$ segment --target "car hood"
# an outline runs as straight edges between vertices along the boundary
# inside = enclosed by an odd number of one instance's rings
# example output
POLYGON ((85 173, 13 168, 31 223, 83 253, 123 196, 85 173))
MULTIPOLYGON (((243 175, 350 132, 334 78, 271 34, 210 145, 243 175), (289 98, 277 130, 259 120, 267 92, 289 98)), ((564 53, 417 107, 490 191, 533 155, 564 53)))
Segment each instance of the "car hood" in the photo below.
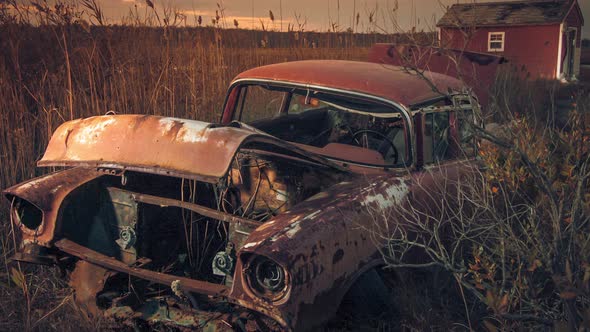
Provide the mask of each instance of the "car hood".
POLYGON ((342 169, 340 166, 318 155, 306 151, 293 145, 239 123, 225 126, 192 120, 144 115, 110 115, 93 117, 66 122, 57 129, 51 138, 43 158, 38 162, 38 166, 87 166, 139 171, 190 178, 213 183, 226 175, 236 153, 242 148, 251 148, 268 152, 282 154, 292 158, 299 158, 318 165, 342 169))

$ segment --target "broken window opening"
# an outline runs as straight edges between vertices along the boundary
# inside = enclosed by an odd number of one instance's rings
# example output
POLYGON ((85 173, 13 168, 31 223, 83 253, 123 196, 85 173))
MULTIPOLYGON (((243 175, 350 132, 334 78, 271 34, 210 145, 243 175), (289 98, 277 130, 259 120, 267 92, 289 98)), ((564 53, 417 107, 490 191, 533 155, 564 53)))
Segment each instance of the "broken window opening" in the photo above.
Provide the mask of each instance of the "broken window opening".
POLYGON ((237 104, 235 120, 246 122, 257 129, 284 140, 301 145, 307 149, 336 160, 354 162, 371 165, 398 167, 411 163, 410 151, 405 120, 399 111, 390 106, 359 98, 305 89, 284 88, 275 86, 246 85, 239 87, 240 91, 249 92, 246 99, 237 104), (256 91, 256 95, 252 95, 251 91, 256 91))

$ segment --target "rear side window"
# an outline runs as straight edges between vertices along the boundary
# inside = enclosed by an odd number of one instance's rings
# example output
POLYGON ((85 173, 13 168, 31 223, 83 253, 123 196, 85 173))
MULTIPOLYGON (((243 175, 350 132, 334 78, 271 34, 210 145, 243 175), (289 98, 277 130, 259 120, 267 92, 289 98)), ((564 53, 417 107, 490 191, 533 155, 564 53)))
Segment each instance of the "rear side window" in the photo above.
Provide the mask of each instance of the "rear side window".
POLYGON ((460 153, 459 157, 473 157, 476 153, 476 146, 477 148, 474 132, 474 126, 475 122, 474 115, 472 110, 461 110, 456 112, 457 122, 458 141, 458 145, 460 148, 460 153))
POLYGON ((287 92, 279 90, 273 90, 262 86, 254 85, 244 87, 240 91, 240 96, 237 107, 238 115, 237 120, 247 123, 260 119, 274 118, 279 116, 282 108, 282 106, 288 96, 287 92))
POLYGON ((424 144, 423 148, 424 156, 424 163, 430 163, 444 161, 451 157, 450 148, 450 129, 449 112, 440 112, 436 113, 429 113, 425 115, 424 134, 424 144))

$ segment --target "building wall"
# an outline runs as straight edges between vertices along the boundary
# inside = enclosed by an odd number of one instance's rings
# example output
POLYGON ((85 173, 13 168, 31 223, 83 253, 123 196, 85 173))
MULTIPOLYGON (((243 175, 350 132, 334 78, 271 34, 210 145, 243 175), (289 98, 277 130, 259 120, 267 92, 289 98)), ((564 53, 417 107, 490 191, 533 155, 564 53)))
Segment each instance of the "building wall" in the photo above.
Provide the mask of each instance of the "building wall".
POLYGON ((537 78, 555 78, 556 74, 559 42, 560 25, 545 25, 541 26, 484 27, 461 30, 454 28, 441 28, 441 46, 459 49, 465 49, 470 51, 488 53, 488 32, 505 32, 504 52, 490 52, 496 55, 504 56, 511 64, 517 66, 525 75, 530 72, 530 77, 537 78))

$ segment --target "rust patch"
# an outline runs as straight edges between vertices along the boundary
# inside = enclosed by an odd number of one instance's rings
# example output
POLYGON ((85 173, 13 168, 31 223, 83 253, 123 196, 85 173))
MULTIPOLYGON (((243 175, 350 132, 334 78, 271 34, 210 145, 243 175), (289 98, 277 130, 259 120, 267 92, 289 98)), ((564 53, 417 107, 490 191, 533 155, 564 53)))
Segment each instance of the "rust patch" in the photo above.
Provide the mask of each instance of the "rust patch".
POLYGON ((314 162, 339 168, 336 164, 314 154, 310 154, 295 146, 263 133, 247 129, 228 126, 217 126, 200 121, 142 115, 117 115, 93 117, 64 123, 54 132, 43 157, 38 163, 39 166, 87 166, 134 170, 150 173, 177 176, 215 183, 227 173, 238 149, 246 143, 266 143, 279 147, 286 148, 314 162))
POLYGON ((100 310, 97 305, 96 301, 96 297, 99 292, 103 290, 106 280, 114 273, 102 267, 90 263, 82 260, 77 262, 75 267, 70 276, 69 285, 75 290, 75 299, 76 303, 84 308, 92 315, 98 317, 100 314, 100 310))

